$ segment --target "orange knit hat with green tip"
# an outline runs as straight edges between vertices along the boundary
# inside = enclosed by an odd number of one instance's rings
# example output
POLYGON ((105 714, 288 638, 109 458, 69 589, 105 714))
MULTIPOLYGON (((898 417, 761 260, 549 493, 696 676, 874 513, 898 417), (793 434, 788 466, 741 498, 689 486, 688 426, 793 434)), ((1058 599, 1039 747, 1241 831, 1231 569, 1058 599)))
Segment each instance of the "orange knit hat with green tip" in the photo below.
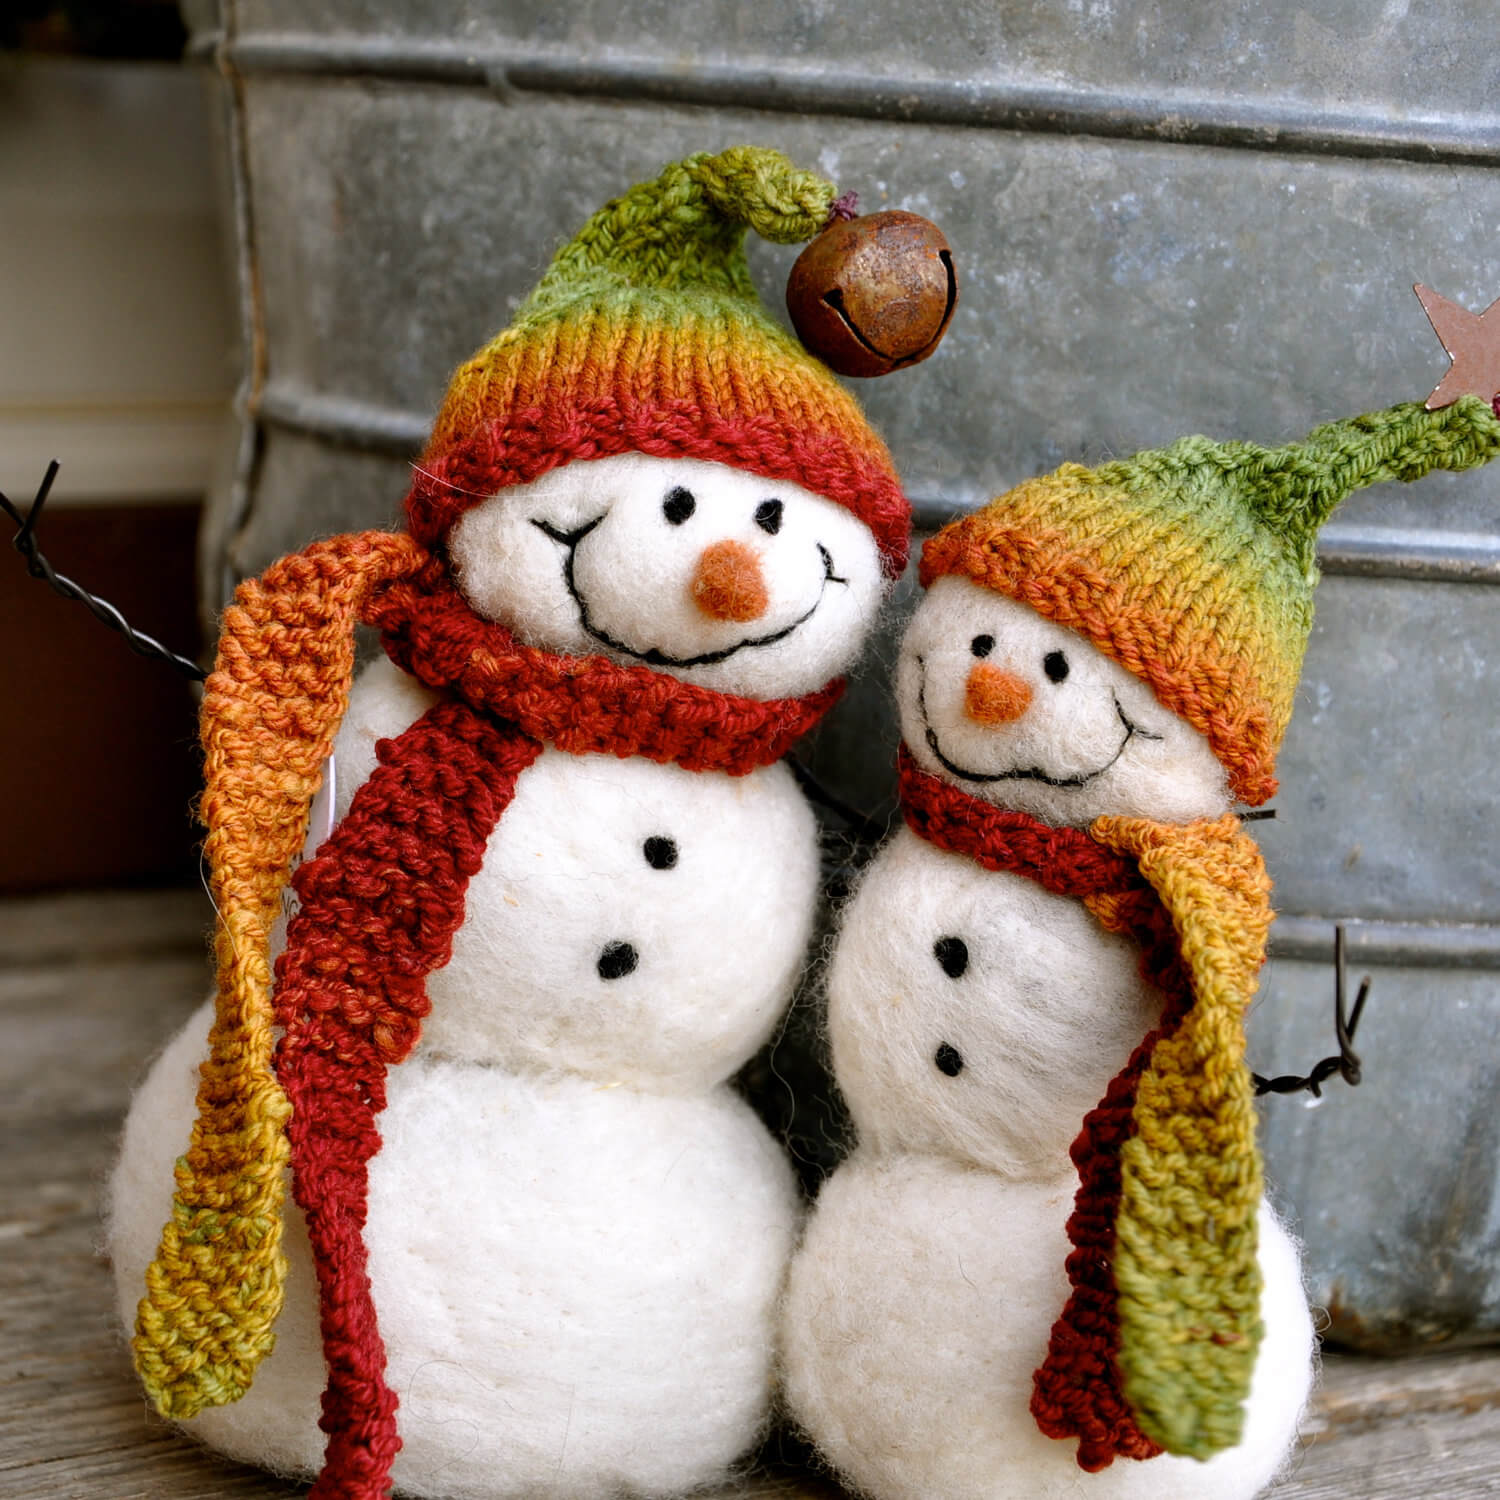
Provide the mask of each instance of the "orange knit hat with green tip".
POLYGON ((1015 488, 928 540, 922 556, 921 583, 955 573, 1008 596, 1081 634, 1151 686, 1160 703, 1204 733, 1241 801, 1257 806, 1276 792, 1275 761, 1291 712, 1313 616, 1316 534, 1338 504, 1353 491, 1381 481, 1415 481, 1435 469, 1463 470, 1500 456, 1500 420, 1490 403, 1471 394, 1436 412, 1412 402, 1317 428, 1301 443, 1275 448, 1194 437, 1090 469, 1073 463, 1015 488))
POLYGON ((455 372, 406 503, 409 528, 422 543, 435 547, 464 511, 505 487, 528 482, 567 462, 626 453, 714 461, 806 488, 852 510, 873 531, 889 576, 900 574, 908 547, 909 508, 887 450, 829 369, 767 315, 751 281, 743 247, 747 227, 773 241, 792 244, 817 236, 835 212, 834 186, 770 149, 742 147, 686 158, 604 206, 560 252, 512 323, 455 372))

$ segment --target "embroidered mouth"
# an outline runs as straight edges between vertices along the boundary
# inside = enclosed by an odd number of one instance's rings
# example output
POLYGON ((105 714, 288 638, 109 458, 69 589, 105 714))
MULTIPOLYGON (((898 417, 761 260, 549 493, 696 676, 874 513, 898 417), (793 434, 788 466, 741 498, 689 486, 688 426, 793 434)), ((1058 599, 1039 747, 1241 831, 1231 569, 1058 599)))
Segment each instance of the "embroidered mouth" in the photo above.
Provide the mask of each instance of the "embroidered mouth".
POLYGON ((1111 694, 1115 709, 1124 731, 1123 737, 1114 753, 1107 762, 1093 770, 1070 776, 1055 776, 1038 767, 1018 768, 996 773, 985 773, 964 768, 947 757, 941 748, 937 734, 928 718, 925 701, 925 669, 923 659, 919 655, 916 659, 919 671, 918 706, 924 728, 926 744, 943 768, 959 779, 982 784, 1019 780, 1031 780, 1056 788, 1081 788, 1107 773, 1118 761, 1133 738, 1161 741, 1165 736, 1142 729, 1129 718, 1115 693, 1111 694))
POLYGON ((605 519, 603 514, 572 531, 564 531, 541 519, 532 518, 532 524, 563 548, 563 577, 568 592, 578 610, 580 623, 590 637, 610 649, 652 666, 682 668, 717 664, 744 650, 770 646, 786 638, 812 618, 819 608, 829 583, 847 584, 849 580, 834 573, 832 554, 820 543, 816 544, 825 569, 817 598, 805 613, 782 628, 764 636, 746 638, 728 647, 691 657, 673 657, 654 647, 644 651, 612 636, 597 626, 591 618, 588 603, 576 584, 575 566, 578 544, 605 519))

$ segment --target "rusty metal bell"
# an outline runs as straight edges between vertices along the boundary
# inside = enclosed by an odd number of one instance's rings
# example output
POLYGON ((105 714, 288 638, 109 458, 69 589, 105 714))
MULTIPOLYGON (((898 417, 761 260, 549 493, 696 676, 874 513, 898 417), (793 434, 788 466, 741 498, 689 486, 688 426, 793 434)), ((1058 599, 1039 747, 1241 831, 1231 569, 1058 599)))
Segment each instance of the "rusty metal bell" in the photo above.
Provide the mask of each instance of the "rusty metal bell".
POLYGON ((922 216, 898 209, 834 222, 806 247, 792 268, 787 287, 787 304, 792 323, 804 345, 839 375, 871 378, 920 362, 934 351, 950 323, 957 299, 957 284, 950 247, 938 227, 922 216))

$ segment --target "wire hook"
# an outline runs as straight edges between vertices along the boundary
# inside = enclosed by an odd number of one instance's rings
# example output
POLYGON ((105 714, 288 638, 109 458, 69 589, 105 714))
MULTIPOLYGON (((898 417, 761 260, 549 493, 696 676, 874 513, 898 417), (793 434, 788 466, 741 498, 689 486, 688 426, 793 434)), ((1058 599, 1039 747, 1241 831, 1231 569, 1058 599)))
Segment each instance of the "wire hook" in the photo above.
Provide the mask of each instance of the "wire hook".
POLYGON ((1362 1061, 1352 1045, 1371 987, 1371 977, 1365 976, 1362 980, 1351 1012, 1346 1009, 1347 984, 1346 975, 1346 934, 1344 924, 1336 924, 1335 932, 1335 1031, 1340 1053, 1321 1059, 1306 1077, 1286 1075, 1268 1079, 1252 1073, 1257 1097, 1268 1093, 1285 1094, 1307 1091, 1315 1098, 1322 1098, 1321 1084, 1337 1072, 1349 1086, 1358 1086, 1362 1077, 1362 1061))
POLYGON ((202 682, 208 675, 196 662, 171 650, 153 637, 132 627, 116 607, 55 570, 40 549, 36 537, 37 525, 60 467, 55 458, 50 464, 28 511, 25 515, 1 492, 0 508, 18 527, 10 542, 25 560, 28 575, 47 583, 60 596, 84 604, 100 622, 121 634, 132 651, 147 658, 163 661, 189 679, 202 682))

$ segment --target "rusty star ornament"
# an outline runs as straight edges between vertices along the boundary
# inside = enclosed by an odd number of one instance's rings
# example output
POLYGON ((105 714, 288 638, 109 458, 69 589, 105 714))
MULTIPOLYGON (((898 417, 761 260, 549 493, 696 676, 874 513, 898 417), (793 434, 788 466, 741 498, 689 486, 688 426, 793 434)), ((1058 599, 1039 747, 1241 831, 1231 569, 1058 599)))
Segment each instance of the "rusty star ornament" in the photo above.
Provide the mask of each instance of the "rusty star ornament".
POLYGON ((1427 410, 1435 410, 1451 404, 1464 394, 1472 393, 1492 402, 1500 392, 1500 298, 1477 315, 1422 284, 1416 284, 1414 290, 1452 362, 1449 369, 1425 402, 1427 410))

